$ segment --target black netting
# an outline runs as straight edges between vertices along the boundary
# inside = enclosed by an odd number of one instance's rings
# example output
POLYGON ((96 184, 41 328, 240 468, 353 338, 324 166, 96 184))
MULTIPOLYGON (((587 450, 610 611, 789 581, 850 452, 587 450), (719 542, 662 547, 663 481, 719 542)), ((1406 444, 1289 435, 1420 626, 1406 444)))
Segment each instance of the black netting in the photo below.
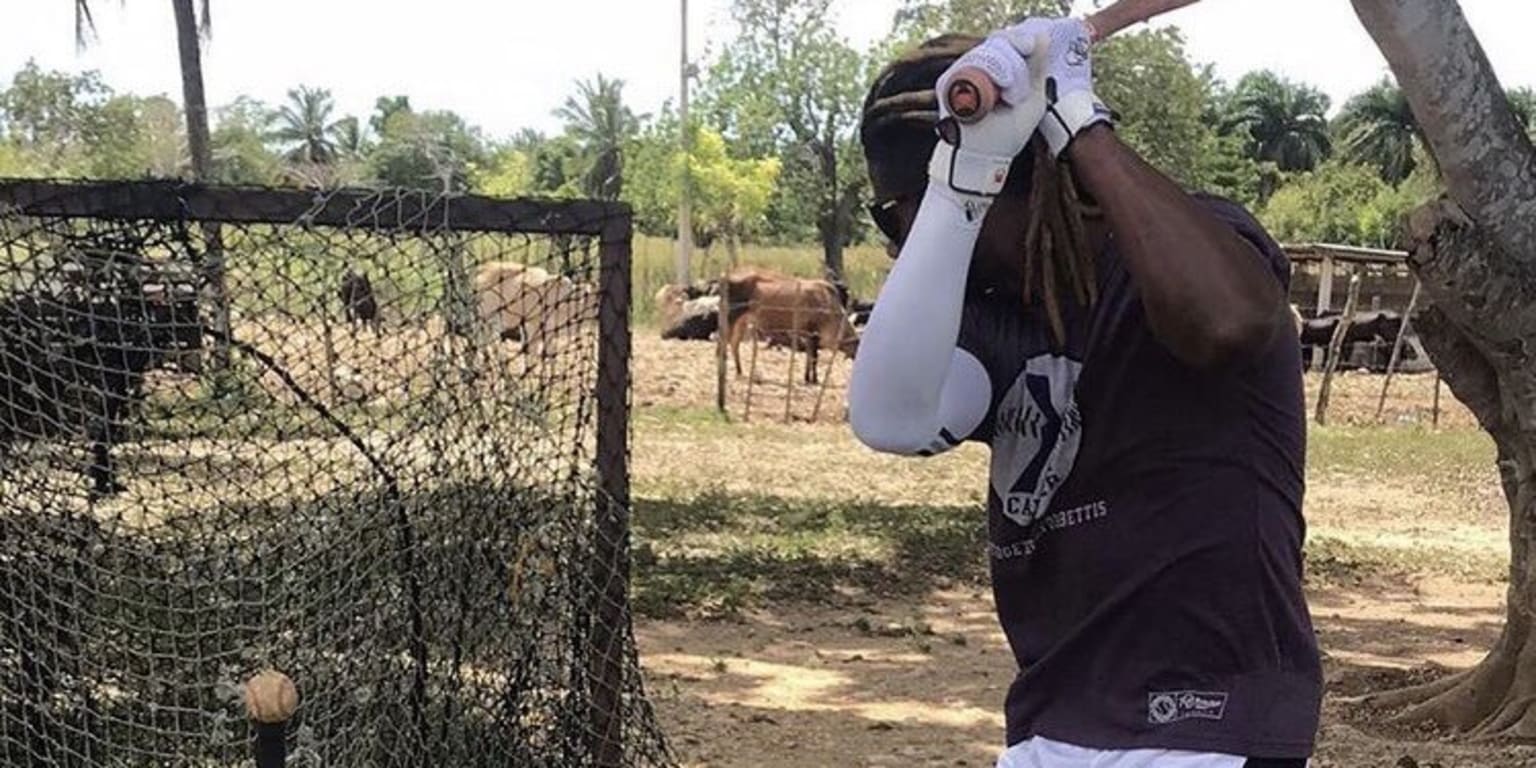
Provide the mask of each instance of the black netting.
POLYGON ((625 600, 627 543, 628 210, 612 205, 432 198, 418 193, 311 192, 193 187, 162 183, 76 184, 0 182, 0 762, 8 766, 249 765, 253 728, 241 699, 245 680, 262 669, 278 669, 297 683, 302 702, 287 726, 289 766, 650 766, 671 762, 643 695, 625 600))

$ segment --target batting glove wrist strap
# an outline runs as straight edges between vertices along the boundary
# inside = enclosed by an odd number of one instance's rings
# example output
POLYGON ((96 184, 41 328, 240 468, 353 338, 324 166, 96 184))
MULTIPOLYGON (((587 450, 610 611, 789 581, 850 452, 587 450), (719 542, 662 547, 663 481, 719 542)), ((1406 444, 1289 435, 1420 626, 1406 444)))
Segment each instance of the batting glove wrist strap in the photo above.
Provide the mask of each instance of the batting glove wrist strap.
POLYGON ((1045 138, 1053 157, 1060 157, 1074 138, 1087 128, 1100 123, 1108 124, 1113 127, 1113 112, 1089 90, 1077 90, 1064 94, 1061 98, 1050 104, 1040 126, 1040 131, 1045 138))
POLYGON ((929 166, 929 175, 932 182, 960 195, 989 198, 997 196, 1003 190, 1013 158, 991 155, 964 149, 941 140, 934 149, 929 166))

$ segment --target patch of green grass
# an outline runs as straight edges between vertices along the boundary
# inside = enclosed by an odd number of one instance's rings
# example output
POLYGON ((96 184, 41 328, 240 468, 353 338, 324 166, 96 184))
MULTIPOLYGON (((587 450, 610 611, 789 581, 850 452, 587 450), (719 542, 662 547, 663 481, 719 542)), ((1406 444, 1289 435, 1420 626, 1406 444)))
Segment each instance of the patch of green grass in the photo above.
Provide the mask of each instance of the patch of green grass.
POLYGON ((1356 582, 1386 576, 1443 575, 1470 582, 1498 582, 1507 578, 1509 563, 1507 555, 1496 551, 1478 551, 1426 542, 1406 546, 1355 536, 1309 535, 1305 547, 1306 574, 1309 581, 1324 583, 1356 582))
POLYGON ((1462 477, 1469 470, 1484 471, 1495 462, 1495 449, 1490 437, 1480 429, 1435 430, 1413 427, 1314 426, 1308 431, 1308 467, 1317 471, 1425 478, 1439 476, 1462 477))
POLYGON ((635 429, 642 430, 670 427, 697 427, 710 428, 714 427, 729 428, 737 425, 728 416, 711 407, 699 407, 659 405, 635 408, 633 422, 635 429))
POLYGON ((976 507, 889 506, 848 501, 795 500, 778 497, 707 492, 683 499, 638 498, 631 517, 635 541, 634 604, 643 615, 672 616, 688 613, 726 616, 769 600, 828 601, 844 588, 883 594, 909 594, 955 580, 979 582, 985 577, 984 513, 976 507))

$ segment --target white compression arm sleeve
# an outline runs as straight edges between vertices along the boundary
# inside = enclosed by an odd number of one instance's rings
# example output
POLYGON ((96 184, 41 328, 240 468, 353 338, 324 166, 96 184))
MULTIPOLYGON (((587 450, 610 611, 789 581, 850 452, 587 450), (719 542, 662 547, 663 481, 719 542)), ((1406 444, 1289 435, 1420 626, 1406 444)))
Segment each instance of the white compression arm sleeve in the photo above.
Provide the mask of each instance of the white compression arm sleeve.
POLYGON ((877 451, 911 455, 926 455, 950 449, 976 429, 990 407, 991 387, 983 366, 970 353, 957 349, 967 272, 983 219, 979 212, 968 215, 963 203, 948 191, 930 186, 895 265, 883 287, 861 341, 850 384, 850 424, 859 440, 877 451))

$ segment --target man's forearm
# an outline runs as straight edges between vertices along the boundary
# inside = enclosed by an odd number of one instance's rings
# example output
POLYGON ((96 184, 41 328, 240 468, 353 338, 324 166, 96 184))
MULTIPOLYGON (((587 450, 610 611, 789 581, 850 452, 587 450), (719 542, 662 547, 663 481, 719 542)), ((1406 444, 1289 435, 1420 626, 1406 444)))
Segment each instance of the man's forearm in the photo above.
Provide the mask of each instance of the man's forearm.
POLYGON ((851 423, 856 434, 869 446, 893 452, 914 451, 927 445, 939 431, 942 392, 959 335, 968 268, 981 224, 970 219, 949 195, 929 189, 901 254, 884 284, 864 333, 854 363, 849 395, 851 423))
POLYGON ((1112 236, 1138 288, 1152 333, 1178 358, 1196 367, 1214 367, 1242 358, 1267 342, 1285 317, 1284 292, 1253 245, 1168 178, 1137 156, 1108 127, 1098 126, 1081 133, 1066 150, 1079 183, 1102 207, 1112 236))

